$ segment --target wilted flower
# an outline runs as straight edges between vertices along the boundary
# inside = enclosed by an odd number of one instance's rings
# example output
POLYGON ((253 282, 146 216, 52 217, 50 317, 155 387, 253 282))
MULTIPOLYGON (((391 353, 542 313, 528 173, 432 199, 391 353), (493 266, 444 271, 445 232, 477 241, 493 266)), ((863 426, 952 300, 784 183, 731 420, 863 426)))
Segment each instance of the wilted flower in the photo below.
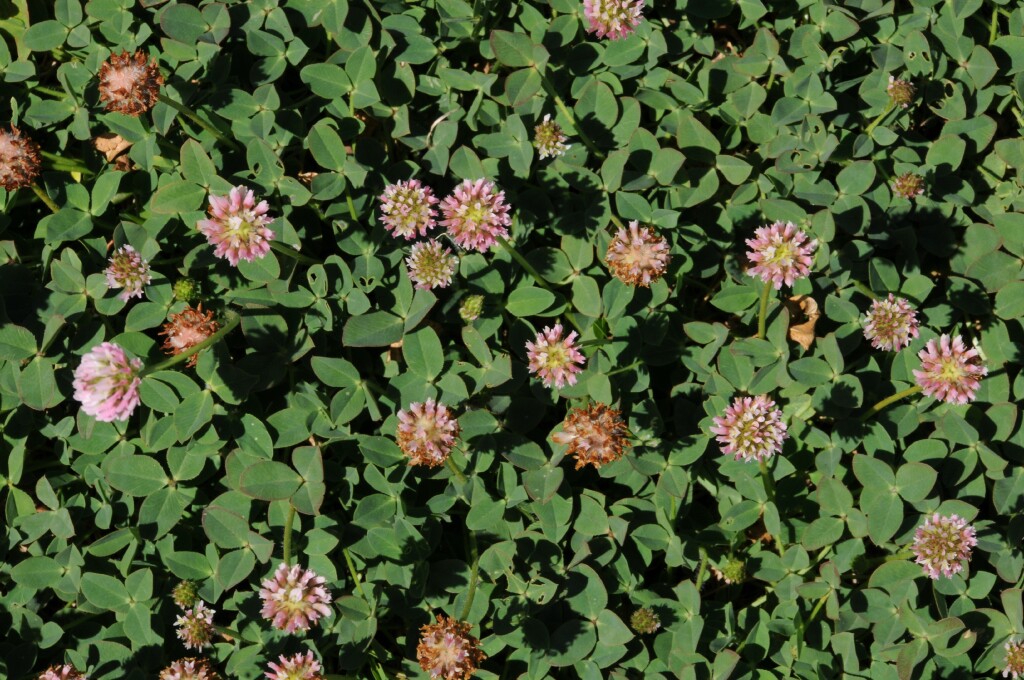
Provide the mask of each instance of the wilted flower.
POLYGON ((189 277, 185 277, 176 281, 173 287, 173 293, 176 300, 182 301, 191 304, 195 303, 200 297, 200 283, 194 279, 189 277))
POLYGON ((139 358, 129 358, 122 347, 114 343, 103 342, 84 355, 80 364, 73 374, 74 399, 81 403, 83 412, 103 422, 127 419, 139 404, 138 390, 140 383, 139 373, 144 366, 139 358))
POLYGON ((262 582, 259 594, 263 602, 261 614, 277 629, 290 633, 307 630, 321 618, 331 616, 333 610, 328 606, 332 600, 331 595, 324 586, 326 579, 311 570, 303 569, 298 565, 289 566, 281 562, 272 577, 262 582))
POLYGON ((551 120, 550 114, 546 114, 542 122, 535 126, 535 136, 533 144, 537 149, 539 158, 555 157, 563 155, 572 146, 565 143, 567 138, 562 129, 556 122, 551 120))
POLYGON ((974 399, 982 377, 987 376, 987 370, 978 351, 973 348, 967 349, 961 336, 950 337, 944 333, 938 340, 929 340, 925 347, 918 354, 922 369, 913 371, 917 384, 922 387, 924 394, 949 403, 964 404, 974 399))
POLYGON ((559 444, 568 445, 568 453, 575 456, 577 470, 589 463, 596 468, 618 460, 629 446, 627 427, 621 416, 620 411, 604 404, 596 403, 584 408, 572 408, 563 423, 563 430, 552 435, 552 440, 559 444))
POLYGON ((926 575, 937 580, 940 575, 951 577, 963 570, 963 562, 970 559, 973 546, 977 545, 975 529, 962 518, 955 514, 948 517, 936 513, 928 519, 916 530, 912 550, 917 557, 916 562, 922 566, 926 575))
POLYGON ((470 634, 471 625, 446 616, 437 615, 437 623, 424 625, 421 629, 421 636, 417 651, 417 657, 422 669, 428 672, 432 679, 441 678, 445 680, 466 680, 477 670, 485 655, 479 648, 479 640, 470 634))
POLYGON ((1006 653, 1005 668, 1002 673, 1002 678, 1011 677, 1015 680, 1024 675, 1024 644, 1019 640, 1010 640, 1004 646, 1006 653))
POLYGON ((669 262, 669 245, 666 239, 656 233, 654 229, 647 227, 640 227, 638 221, 630 221, 628 231, 620 228, 609 245, 606 255, 607 264, 613 275, 628 285, 647 287, 661 278, 669 262))
POLYGON ((918 323, 915 310, 906 299, 896 297, 890 293, 887 298, 874 300, 871 308, 863 319, 864 332, 865 338, 869 340, 874 348, 889 351, 897 351, 910 344, 911 340, 919 336, 918 323))
POLYGON ((645 0, 584 0, 584 14, 589 23, 588 31, 595 34, 600 38, 607 37, 612 40, 623 38, 632 34, 641 21, 642 11, 645 5, 645 0))
MULTIPOLYGON (((207 339, 219 329, 219 323, 213 318, 213 313, 208 311, 204 312, 201 302, 196 308, 186 307, 182 312, 170 315, 169 320, 163 325, 160 335, 166 336, 162 348, 167 354, 176 355, 183 353, 207 339)), ((198 359, 198 354, 193 354, 186 362, 187 366, 194 367, 198 359)))
POLYGON ((143 297, 143 286, 151 282, 151 277, 149 265, 131 245, 125 245, 120 248, 109 258, 108 266, 104 271, 109 289, 121 288, 125 289, 117 296, 126 302, 133 297, 143 297))
POLYGON ((474 321, 479 317, 483 309, 484 297, 481 295, 470 295, 464 298, 460 306, 459 313, 461 318, 467 323, 474 321))
POLYGON ((145 53, 140 50, 130 56, 126 51, 119 55, 112 54, 101 66, 98 73, 100 98, 106 102, 106 110, 120 112, 134 117, 151 109, 159 99, 159 88, 165 82, 155 61, 149 62, 145 53))
POLYGON ((910 81, 896 78, 890 74, 887 88, 887 92, 895 104, 906 109, 913 100, 916 91, 914 86, 910 81))
POLYGON ((418 179, 411 179, 387 186, 379 197, 383 225, 395 236, 412 240, 418 235, 423 236, 436 226, 435 218, 437 213, 433 206, 439 202, 429 186, 423 185, 418 179))
POLYGON ((453 447, 460 430, 458 421, 454 419, 446 406, 428 398, 424 403, 414 402, 409 405, 408 411, 400 410, 397 415, 399 422, 396 435, 399 448, 410 458, 409 465, 424 465, 435 467, 443 465, 453 447))
POLYGON ((83 673, 79 672, 72 664, 64 664, 62 665, 55 665, 48 668, 38 676, 38 680, 86 680, 87 676, 83 673))
POLYGON ((176 585, 172 591, 172 596, 176 605, 183 609, 190 609, 196 605, 196 603, 200 601, 198 592, 198 588, 195 582, 190 580, 183 580, 176 585))
POLYGON ((200 649, 210 644, 214 633, 213 618, 215 611, 206 606, 204 602, 198 601, 192 609, 177 617, 175 624, 178 637, 188 649, 200 649))
POLYGON ((321 680, 321 664, 316 660, 311 651, 303 653, 298 653, 290 657, 280 655, 278 663, 268 663, 269 671, 265 673, 267 680, 321 680))
POLYGON ((763 394, 752 397, 737 397, 722 415, 714 417, 711 432, 716 435, 723 454, 732 455, 738 460, 761 462, 780 452, 784 441, 788 436, 786 424, 782 420, 782 412, 776 406, 775 402, 763 394))
POLYGON ((173 662, 160 673, 159 680, 218 680, 219 676, 211 667, 207 659, 187 657, 173 662))
POLYGON ((447 228, 449 234, 458 246, 483 252, 491 248, 499 237, 506 238, 511 221, 509 214, 509 207, 505 202, 504 192, 497 190, 493 182, 482 179, 464 180, 440 205, 443 218, 440 224, 447 228))
POLYGON ((643 607, 636 610, 632 615, 630 619, 630 624, 634 631, 643 634, 650 634, 656 632, 661 626, 659 617, 655 611, 648 607, 643 607))
POLYGON ((526 343, 529 372, 537 374, 541 379, 545 387, 563 388, 566 384, 575 385, 577 381, 577 374, 581 372, 586 359, 575 342, 577 334, 574 330, 566 338, 562 339, 563 327, 558 323, 552 327, 545 327, 542 332, 538 333, 534 341, 526 343))
POLYGON ((748 259, 752 265, 748 273, 760 277, 765 283, 773 283, 775 290, 781 289, 783 283, 791 287, 797 279, 805 277, 809 274, 813 254, 817 244, 817 240, 806 243, 807 235, 790 222, 776 222, 769 226, 757 228, 754 239, 747 239, 746 243, 751 250, 747 254, 748 259))
POLYGON ((897 177, 893 180, 892 186, 893 192, 897 195, 907 199, 912 199, 924 194, 924 178, 911 172, 907 172, 897 177))
POLYGON ((238 186, 230 190, 228 196, 209 195, 209 209, 210 219, 200 220, 197 225, 199 231, 205 235, 209 243, 215 246, 215 255, 227 259, 231 265, 236 266, 240 260, 252 261, 265 256, 270 250, 270 243, 274 237, 274 232, 266 226, 275 220, 267 214, 269 207, 265 199, 256 204, 254 192, 243 186, 238 186))
POLYGON ((449 248, 443 246, 437 241, 431 240, 414 244, 410 255, 406 260, 410 279, 415 282, 417 288, 427 290, 436 287, 447 287, 451 282, 453 276, 458 266, 458 259, 449 248))
POLYGON ((9 191, 30 186, 39 174, 40 170, 39 146, 27 136, 23 136, 18 128, 11 125, 8 132, 0 128, 0 186, 9 191))

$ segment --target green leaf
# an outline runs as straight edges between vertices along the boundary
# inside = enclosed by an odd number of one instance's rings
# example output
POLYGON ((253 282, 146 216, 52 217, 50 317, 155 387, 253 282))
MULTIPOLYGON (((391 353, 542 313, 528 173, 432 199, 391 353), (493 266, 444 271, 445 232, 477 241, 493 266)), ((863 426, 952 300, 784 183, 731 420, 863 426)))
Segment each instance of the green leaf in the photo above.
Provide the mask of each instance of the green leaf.
POLYGON ((111 486, 129 495, 136 496, 147 496, 166 486, 168 482, 168 477, 163 468, 156 460, 147 456, 139 455, 120 455, 109 460, 106 466, 107 479, 111 486))
POLYGON ((912 462, 902 465, 896 472, 896 485, 902 498, 909 502, 919 502, 926 498, 936 482, 937 474, 933 468, 923 463, 912 462))
POLYGON ((36 590, 40 590, 54 586, 60 579, 63 574, 63 569, 53 558, 43 556, 27 558, 15 564, 10 573, 13 580, 19 585, 36 590))
POLYGON ((444 365, 444 355, 441 343, 433 329, 428 326, 416 332, 405 337, 403 343, 403 353, 410 370, 423 378, 428 382, 432 382, 442 372, 444 365))
POLYGON ((338 172, 344 172, 347 157, 344 144, 336 130, 328 120, 324 119, 316 123, 310 130, 306 139, 310 152, 313 156, 314 160, 324 168, 338 172))
POLYGON ((150 200, 149 209, 158 214, 171 215, 196 211, 200 208, 206 196, 206 190, 202 187, 189 181, 181 180, 173 180, 157 190, 150 200))
POLYGON ((490 45, 496 57, 501 64, 516 68, 533 66, 533 58, 534 46, 529 37, 521 33, 516 33, 500 30, 493 30, 490 37, 490 45))
POLYGON ((505 304, 505 309, 514 316, 521 317, 536 315, 548 309, 555 302, 555 295, 548 290, 532 286, 522 286, 512 291, 505 304))
POLYGON ((349 318, 344 327, 342 335, 342 344, 349 347, 381 347, 391 345, 401 339, 404 331, 404 323, 401 318, 387 312, 372 312, 364 315, 349 318))
POLYGON ((178 41, 187 44, 194 44, 200 36, 206 33, 207 27, 206 21, 198 8, 189 5, 176 3, 168 6, 161 12, 159 19, 161 27, 165 34, 178 41))
POLYGON ((82 593, 89 602, 100 609, 118 611, 127 611, 129 603, 131 598, 123 582, 108 575, 90 572, 82 575, 81 586, 82 593))
POLYGON ((251 497, 266 501, 285 500, 289 498, 296 492, 303 481, 299 474, 287 465, 276 461, 262 460, 244 469, 239 479, 239 490, 251 497))
POLYGON ((31 25, 22 36, 22 41, 27 49, 37 52, 45 52, 62 46, 70 30, 57 21, 45 20, 31 25))

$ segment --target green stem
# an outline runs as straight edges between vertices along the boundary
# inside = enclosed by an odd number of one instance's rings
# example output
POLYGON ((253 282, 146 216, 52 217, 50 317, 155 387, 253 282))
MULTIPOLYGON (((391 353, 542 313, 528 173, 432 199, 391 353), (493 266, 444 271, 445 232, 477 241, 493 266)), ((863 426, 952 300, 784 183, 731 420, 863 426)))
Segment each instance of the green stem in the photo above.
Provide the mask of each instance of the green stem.
POLYGON ((160 102, 174 109, 191 120, 216 137, 217 139, 231 147, 235 150, 241 152, 246 150, 237 142, 229 138, 219 131, 210 123, 201 118, 192 109, 181 103, 176 101, 161 93, 158 98, 160 102))
POLYGON ((290 501, 284 528, 283 543, 283 560, 285 565, 290 566, 291 564, 292 534, 296 510, 295 506, 290 501))
POLYGON ((862 416, 861 420, 864 421, 868 420, 881 411, 893 403, 902 399, 918 393, 922 391, 921 385, 915 385, 906 389, 880 401, 873 406, 862 416))
POLYGON ((40 153, 42 157, 52 162, 55 168, 64 171, 92 172, 89 168, 73 160, 57 154, 42 150, 40 153))
POLYGON ((935 602, 941 619, 944 619, 948 617, 948 607, 945 599, 943 595, 939 593, 936 587, 936 581, 933 579, 932 584, 933 597, 935 602))
POLYGON ((452 458, 449 455, 446 459, 446 463, 447 467, 451 470, 461 483, 465 484, 468 480, 464 473, 460 470, 452 458))
POLYGON ((766 282, 760 300, 759 314, 758 321, 758 328, 757 339, 764 339, 766 332, 766 324, 769 296, 773 287, 771 282, 766 282))
MULTIPOLYGON (((554 289, 540 274, 518 251, 505 237, 498 235, 496 239, 505 249, 510 255, 541 287, 550 292, 555 293, 554 289)), ((566 312, 565 316, 576 330, 581 337, 584 334, 583 330, 576 320, 574 314, 570 312, 566 312)))
POLYGON ((854 286, 857 291, 873 300, 879 299, 879 296, 874 293, 867 285, 858 280, 853 280, 852 282, 854 286))
POLYGON ((31 187, 34 192, 54 214, 60 211, 60 207, 50 198, 38 183, 32 182, 31 187))
MULTIPOLYGON (((774 481, 768 468, 767 460, 762 459, 759 463, 763 484, 768 501, 778 508, 775 502, 776 497, 774 481)), ((780 536, 773 536, 777 551, 781 557, 785 551, 780 536)))
POLYGON ((366 602, 368 606, 371 605, 362 586, 361 580, 355 568, 355 566, 348 549, 343 547, 342 550, 346 564, 357 591, 362 598, 366 602))
POLYGON ((36 86, 32 88, 32 92, 37 92, 50 95, 59 98, 64 99, 68 97, 68 93, 64 91, 50 88, 42 86, 36 86))
POLYGON ((865 130, 864 134, 870 137, 873 130, 893 109, 895 105, 895 103, 891 98, 888 104, 881 114, 873 120, 865 130))
POLYGON ((466 601, 460 616, 458 620, 466 621, 471 611, 479 578, 479 551, 475 532, 470 530, 468 536, 470 550, 470 554, 472 562, 469 588, 466 601))
POLYGON ((162 370, 165 370, 188 359, 199 352, 213 345, 235 328, 241 322, 241 317, 237 313, 229 312, 229 316, 224 326, 208 338, 178 355, 173 356, 166 360, 145 368, 140 372, 139 377, 143 377, 162 370))
POLYGON ((702 546, 699 547, 700 560, 695 585, 697 591, 700 592, 707 571, 708 557, 706 549, 702 546))
POLYGON ((562 113, 567 118, 571 121, 576 133, 584 144, 593 155, 600 158, 604 158, 605 154, 600 151, 579 124, 574 114, 566 105, 556 91, 553 84, 545 73, 541 69, 537 69, 542 81, 542 85, 550 97, 554 100, 557 107, 562 113))
POLYGON ((233 629, 215 624, 213 624, 213 628, 215 631, 223 636, 235 639, 241 639, 241 634, 233 629))
POLYGON ((994 6, 993 8, 989 34, 988 44, 991 45, 995 42, 997 36, 997 32, 999 12, 999 6, 994 6))
POLYGON ((270 243, 272 249, 277 252, 301 263, 313 265, 316 264, 323 264, 323 262, 302 254, 292 247, 277 240, 272 240, 270 243))

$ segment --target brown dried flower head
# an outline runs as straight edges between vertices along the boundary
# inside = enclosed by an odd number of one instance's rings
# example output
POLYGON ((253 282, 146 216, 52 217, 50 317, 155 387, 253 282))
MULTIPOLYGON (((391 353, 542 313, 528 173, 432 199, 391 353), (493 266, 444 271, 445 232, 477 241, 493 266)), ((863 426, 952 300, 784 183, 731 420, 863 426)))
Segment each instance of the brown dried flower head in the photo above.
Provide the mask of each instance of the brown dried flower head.
POLYGON ((486 656, 479 648, 480 641, 470 634, 471 624, 437 614, 437 623, 425 625, 421 628, 421 636, 417 651, 417 658, 422 669, 428 672, 432 679, 441 678, 445 680, 465 680, 471 677, 486 656))
POLYGON ((101 65, 98 76, 100 96, 106 103, 107 111, 117 111, 128 115, 137 116, 151 109, 157 102, 159 95, 159 88, 165 82, 155 61, 150 62, 144 52, 140 50, 130 56, 126 51, 119 55, 112 54, 108 60, 101 65))
MULTIPOLYGON (((166 336, 163 346, 165 352, 172 355, 179 355, 207 339, 219 329, 219 324, 213 317, 213 313, 202 309, 201 302, 196 308, 188 307, 180 313, 171 315, 169 321, 163 325, 163 330, 159 333, 166 336)), ((198 360, 198 353, 189 358, 186 365, 193 368, 198 360)))
POLYGON ((40 168, 39 146, 12 125, 8 132, 0 128, 0 186, 9 191, 24 187, 30 186, 38 175, 40 168))
POLYGON ((552 440, 560 444, 568 445, 568 453, 576 457, 576 470, 589 463, 597 468, 620 459, 630 445, 626 425, 621 416, 621 412, 604 404, 596 403, 586 408, 573 408, 563 423, 563 430, 552 435, 552 440))

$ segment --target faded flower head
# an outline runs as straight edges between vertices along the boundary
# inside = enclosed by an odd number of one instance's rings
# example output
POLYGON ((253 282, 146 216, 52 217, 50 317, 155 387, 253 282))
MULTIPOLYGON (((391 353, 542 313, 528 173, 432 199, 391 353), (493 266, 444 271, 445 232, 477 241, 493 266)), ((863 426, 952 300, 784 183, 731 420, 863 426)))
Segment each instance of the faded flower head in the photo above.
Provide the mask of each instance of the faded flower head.
MULTIPOLYGON (((160 335, 166 336, 162 348, 167 354, 176 355, 183 353, 207 339, 219 329, 220 324, 215 320, 212 312, 203 310, 201 302, 196 308, 186 307, 182 312, 170 315, 169 319, 163 326, 160 335)), ((194 367, 198 360, 198 353, 192 355, 186 362, 187 366, 194 367)))
POLYGON ((784 284, 790 286, 798 279, 806 277, 809 273, 813 255, 817 245, 817 240, 807 243, 807 235, 790 222, 776 222, 769 226, 758 228, 755 232, 755 238, 745 240, 750 250, 747 254, 748 259, 753 266, 747 272, 753 276, 757 276, 767 283, 772 283, 777 291, 784 284))
POLYGON ((210 645, 214 633, 213 618, 215 611, 206 606, 204 602, 198 601, 193 608, 178 616, 175 623, 177 629, 177 636, 188 649, 201 649, 206 646, 210 645))
POLYGON ((38 676, 38 680, 86 680, 87 676, 83 673, 79 672, 72 664, 64 664, 62 665, 55 665, 48 668, 38 676))
POLYGON ((143 297, 143 286, 150 283, 151 277, 149 263, 130 245, 125 245, 120 248, 109 258, 108 266, 104 271, 109 289, 124 288, 118 297, 126 302, 133 297, 143 297))
POLYGON ((897 351, 909 345, 912 339, 919 336, 917 313, 906 299, 895 297, 891 292, 887 298, 874 300, 871 308, 862 320, 865 338, 869 340, 874 348, 889 351, 897 351))
POLYGON ((788 436, 786 424, 782 420, 782 412, 776 406, 775 402, 763 394, 752 397, 737 397, 722 415, 714 417, 711 432, 716 435, 723 454, 734 456, 736 460, 753 461, 761 462, 780 452, 784 441, 788 436))
POLYGON ((200 283, 194 279, 189 277, 185 277, 176 281, 173 287, 174 299, 192 304, 199 300, 200 296, 200 283))
POLYGON ((1003 646, 1006 652, 1005 667, 1002 673, 1002 678, 1011 677, 1015 680, 1024 675, 1024 644, 1019 640, 1010 640, 1003 646))
POLYGON ((418 235, 423 236, 436 226, 435 218, 437 213, 433 206, 439 202, 429 186, 424 185, 416 178, 389 185, 379 197, 382 221, 386 229, 397 237, 403 237, 410 240, 418 235))
POLYGON ((483 310, 484 296, 480 295, 470 295, 464 298, 460 306, 459 313, 461 318, 467 323, 474 321, 479 317, 483 310))
POLYGON ((446 406, 428 398, 424 403, 414 402, 410 404, 408 410, 399 410, 397 415, 399 422, 396 436, 399 447, 409 458, 409 465, 426 465, 430 467, 437 467, 443 465, 453 447, 460 430, 458 421, 453 417, 446 406))
POLYGON ((628 230, 620 228, 609 245, 606 255, 607 264, 613 275, 628 285, 647 287, 661 278, 669 262, 669 243, 651 227, 640 227, 638 221, 630 221, 628 230))
POLYGON ((333 599, 324 585, 327 579, 297 565, 290 566, 281 562, 272 577, 262 582, 259 594, 263 602, 261 614, 277 629, 290 633, 307 630, 321 618, 331 616, 332 611, 329 605, 333 599))
POLYGON ((190 580, 183 580, 176 585, 172 591, 173 600, 178 607, 182 609, 190 609, 196 605, 196 603, 200 601, 198 592, 198 588, 195 582, 190 580))
POLYGON ((648 607, 643 607, 636 610, 630 618, 630 624, 635 632, 643 634, 651 634, 657 631, 661 627, 660 618, 654 610, 648 607))
POLYGON ((448 287, 458 267, 458 259, 449 248, 443 246, 437 241, 432 239, 425 242, 419 242, 413 245, 411 253, 406 262, 410 278, 415 284, 416 288, 427 290, 437 287, 448 287))
POLYGON ((908 80, 898 79, 890 74, 887 89, 887 93, 896 105, 906 109, 913 100, 916 90, 912 83, 908 80))
POLYGON ((129 358, 124 349, 115 343, 104 342, 87 352, 73 375, 74 398, 81 403, 83 412, 103 422, 111 422, 117 420, 126 420, 140 403, 138 389, 141 381, 139 374, 144 365, 139 358, 129 358))
POLYGON ((596 34, 600 39, 605 37, 614 40, 626 37, 633 33, 641 21, 642 11, 645 5, 645 0, 584 0, 584 14, 589 23, 588 31, 596 34))
POLYGON ((307 650, 304 654, 298 653, 289 657, 281 655, 277 663, 268 663, 269 670, 265 673, 267 680, 321 680, 321 664, 315 658, 312 652, 307 650))
POLYGON ((892 187, 893 192, 897 195, 907 199, 912 199, 924 194, 924 178, 911 172, 907 172, 902 175, 898 176, 893 180, 892 187))
POLYGON ((584 408, 572 408, 563 423, 563 430, 552 435, 552 440, 559 444, 568 445, 568 453, 575 456, 577 470, 589 463, 598 468, 619 459, 630 446, 626 424, 622 419, 620 411, 604 404, 596 403, 584 408))
POLYGON ((215 255, 227 259, 231 265, 237 266, 240 259, 251 262, 268 254, 275 233, 267 226, 275 220, 267 215, 269 207, 264 199, 257 204, 253 190, 238 186, 230 190, 227 196, 209 195, 209 219, 200 220, 197 225, 199 231, 205 235, 209 243, 215 246, 215 255))
POLYGON ((538 151, 538 157, 542 159, 550 157, 557 157, 562 155, 572 146, 565 144, 567 138, 562 129, 556 122, 551 120, 550 114, 546 114, 542 122, 535 126, 535 136, 533 144, 538 151))
POLYGON ((977 545, 975 529, 962 518, 955 514, 948 517, 935 513, 916 530, 912 550, 917 557, 915 561, 923 567, 925 574, 934 579, 938 579, 940 575, 950 577, 961 572, 963 568, 963 562, 970 559, 973 546, 977 545))
POLYGON ((9 191, 29 186, 34 182, 40 171, 40 163, 39 146, 27 136, 23 136, 19 129, 11 125, 8 131, 0 129, 0 186, 9 191))
POLYGON ((484 179, 465 180, 447 197, 440 204, 443 219, 441 223, 458 246, 485 252, 494 245, 499 237, 507 238, 511 219, 503 191, 498 191, 493 183, 484 179))
POLYGON ((437 623, 424 625, 421 629, 421 636, 417 651, 417 657, 422 669, 428 672, 432 679, 440 678, 444 680, 466 680, 477 670, 485 655, 479 648, 479 640, 470 634, 471 625, 446 616, 437 615, 437 623))
POLYGON ((106 102, 106 110, 119 112, 133 116, 137 116, 149 110, 157 103, 159 96, 159 88, 165 82, 155 61, 150 62, 144 52, 140 50, 130 56, 126 51, 119 55, 112 54, 101 66, 98 74, 100 99, 106 102))
POLYGON ((573 331, 563 339, 563 327, 558 323, 551 327, 545 327, 542 332, 538 333, 534 341, 526 343, 529 372, 536 374, 540 377, 545 387, 563 388, 566 384, 575 385, 577 381, 577 374, 581 372, 586 360, 576 343, 577 333, 573 331))
POLYGON ((211 667, 208 661, 204 658, 187 657, 173 662, 160 673, 159 680, 219 680, 219 676, 211 667))
POLYGON ((924 394, 948 403, 963 404, 973 401, 981 380, 988 372, 978 351, 973 348, 967 349, 961 336, 950 337, 944 333, 938 340, 931 339, 918 354, 922 369, 913 371, 917 384, 922 387, 924 394))

